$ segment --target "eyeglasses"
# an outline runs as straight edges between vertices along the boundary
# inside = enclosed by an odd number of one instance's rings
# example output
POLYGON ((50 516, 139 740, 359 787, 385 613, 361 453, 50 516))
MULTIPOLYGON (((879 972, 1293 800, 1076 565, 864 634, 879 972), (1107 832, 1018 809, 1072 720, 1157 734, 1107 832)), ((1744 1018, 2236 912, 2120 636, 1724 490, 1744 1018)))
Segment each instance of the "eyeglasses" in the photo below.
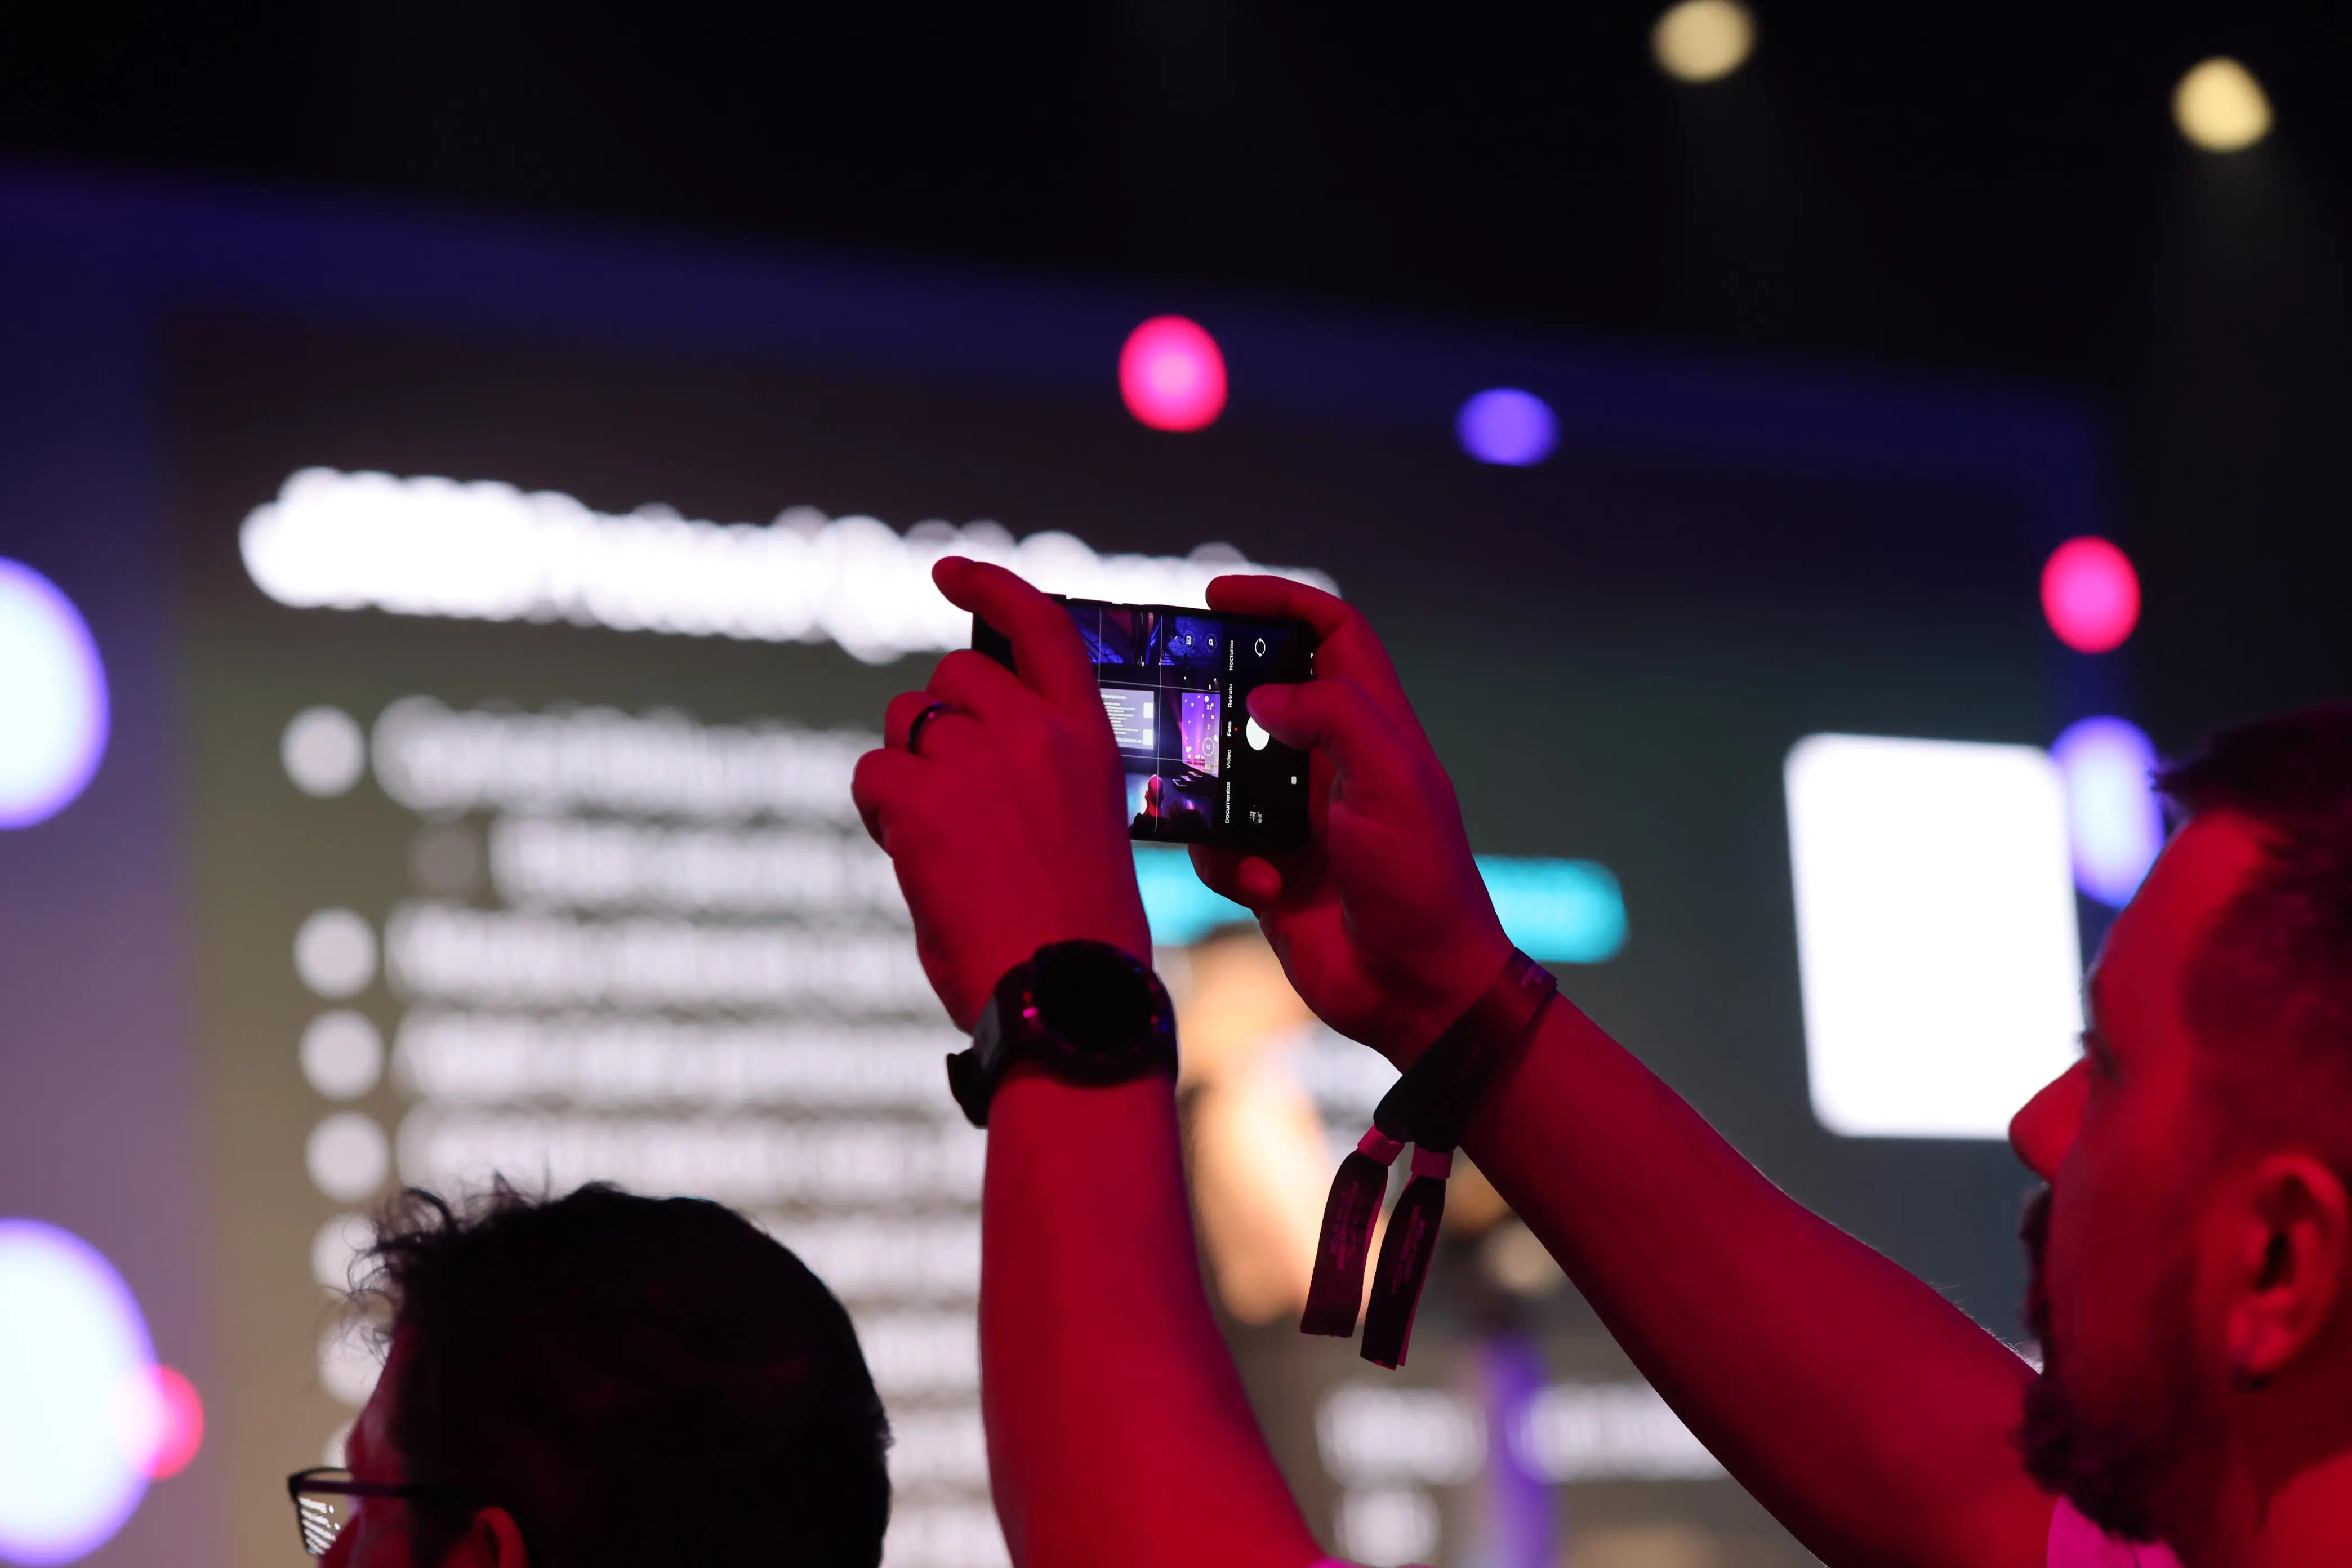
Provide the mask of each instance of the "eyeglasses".
POLYGON ((310 1557, 324 1557, 345 1527, 358 1515, 362 1502, 369 1498, 450 1502, 467 1500, 459 1489, 431 1482, 373 1482, 354 1479, 348 1470, 337 1468, 315 1468, 289 1476, 288 1489, 294 1505, 302 1545, 310 1557))

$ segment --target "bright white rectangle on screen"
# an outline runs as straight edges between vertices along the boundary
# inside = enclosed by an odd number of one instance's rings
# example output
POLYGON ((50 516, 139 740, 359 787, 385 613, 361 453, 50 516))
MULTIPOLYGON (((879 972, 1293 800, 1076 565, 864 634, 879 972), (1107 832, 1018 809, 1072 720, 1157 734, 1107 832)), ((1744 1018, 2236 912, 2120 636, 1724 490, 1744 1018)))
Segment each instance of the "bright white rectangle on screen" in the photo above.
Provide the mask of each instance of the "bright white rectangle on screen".
POLYGON ((2026 746, 1827 734, 1806 737, 1789 752, 1785 771, 1811 1100, 1821 1125, 1843 1135, 1998 1139, 2027 1098, 2075 1058, 2080 1021, 2081 961, 2062 777, 2046 752, 2026 746))
POLYGON ((1101 698, 1113 730, 1116 743, 1121 751, 1150 753, 1156 751, 1156 693, 1149 689, 1105 687, 1101 690, 1101 698))

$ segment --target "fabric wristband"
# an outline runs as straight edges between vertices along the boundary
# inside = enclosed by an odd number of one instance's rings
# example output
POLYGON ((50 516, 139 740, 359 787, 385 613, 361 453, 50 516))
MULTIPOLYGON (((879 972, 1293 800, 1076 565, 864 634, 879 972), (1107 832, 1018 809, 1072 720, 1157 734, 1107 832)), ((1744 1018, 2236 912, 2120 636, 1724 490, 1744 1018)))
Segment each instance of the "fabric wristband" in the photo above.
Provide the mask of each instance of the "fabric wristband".
POLYGON ((1327 1202, 1301 1332, 1342 1337, 1354 1333, 1373 1228, 1391 1167, 1406 1144, 1412 1144, 1412 1177, 1391 1212, 1364 1321, 1361 1356, 1391 1370, 1405 1360, 1412 1321, 1436 1242, 1454 1153, 1486 1086, 1524 1048, 1558 987, 1550 973, 1514 948, 1497 977, 1412 1065, 1382 1099, 1358 1149, 1344 1159, 1327 1202))

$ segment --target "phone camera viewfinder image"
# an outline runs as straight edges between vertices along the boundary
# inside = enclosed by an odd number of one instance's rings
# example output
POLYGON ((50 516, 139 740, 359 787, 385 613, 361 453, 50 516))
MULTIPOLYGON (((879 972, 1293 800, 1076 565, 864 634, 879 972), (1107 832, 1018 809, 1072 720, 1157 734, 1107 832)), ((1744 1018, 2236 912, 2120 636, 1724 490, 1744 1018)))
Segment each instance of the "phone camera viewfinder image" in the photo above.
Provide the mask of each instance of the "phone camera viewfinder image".
MULTIPOLYGON (((1307 769, 1306 754, 1277 741, 1247 714, 1247 696, 1258 684, 1303 682, 1312 675, 1313 632, 1303 623, 1222 616, 1203 610, 1058 598, 1076 626, 1091 660, 1125 773, 1131 838, 1165 843, 1202 843, 1273 851, 1298 847, 1307 838, 1307 769)), ((971 646, 1010 668, 1015 667, 1009 641, 976 616, 971 646)))

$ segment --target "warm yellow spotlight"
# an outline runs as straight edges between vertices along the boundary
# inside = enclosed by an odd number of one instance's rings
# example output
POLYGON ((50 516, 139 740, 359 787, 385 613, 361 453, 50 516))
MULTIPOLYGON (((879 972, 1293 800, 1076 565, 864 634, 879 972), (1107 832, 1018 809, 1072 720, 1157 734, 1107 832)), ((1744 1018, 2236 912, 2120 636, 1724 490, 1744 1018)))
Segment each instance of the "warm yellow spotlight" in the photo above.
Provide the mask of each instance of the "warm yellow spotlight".
POLYGON ((1681 0, 1661 15, 1653 30, 1653 48, 1660 67, 1671 76, 1690 82, 1712 81, 1728 76, 1744 63, 1754 47, 1755 29, 1751 15, 1735 0, 1681 0))
POLYGON ((2192 143, 2212 152, 2233 152, 2252 145, 2265 137, 2273 123, 2272 107, 2258 80, 2238 61, 2224 56, 2205 60, 2187 72, 2177 86, 2173 100, 2174 115, 2180 132, 2192 143))

